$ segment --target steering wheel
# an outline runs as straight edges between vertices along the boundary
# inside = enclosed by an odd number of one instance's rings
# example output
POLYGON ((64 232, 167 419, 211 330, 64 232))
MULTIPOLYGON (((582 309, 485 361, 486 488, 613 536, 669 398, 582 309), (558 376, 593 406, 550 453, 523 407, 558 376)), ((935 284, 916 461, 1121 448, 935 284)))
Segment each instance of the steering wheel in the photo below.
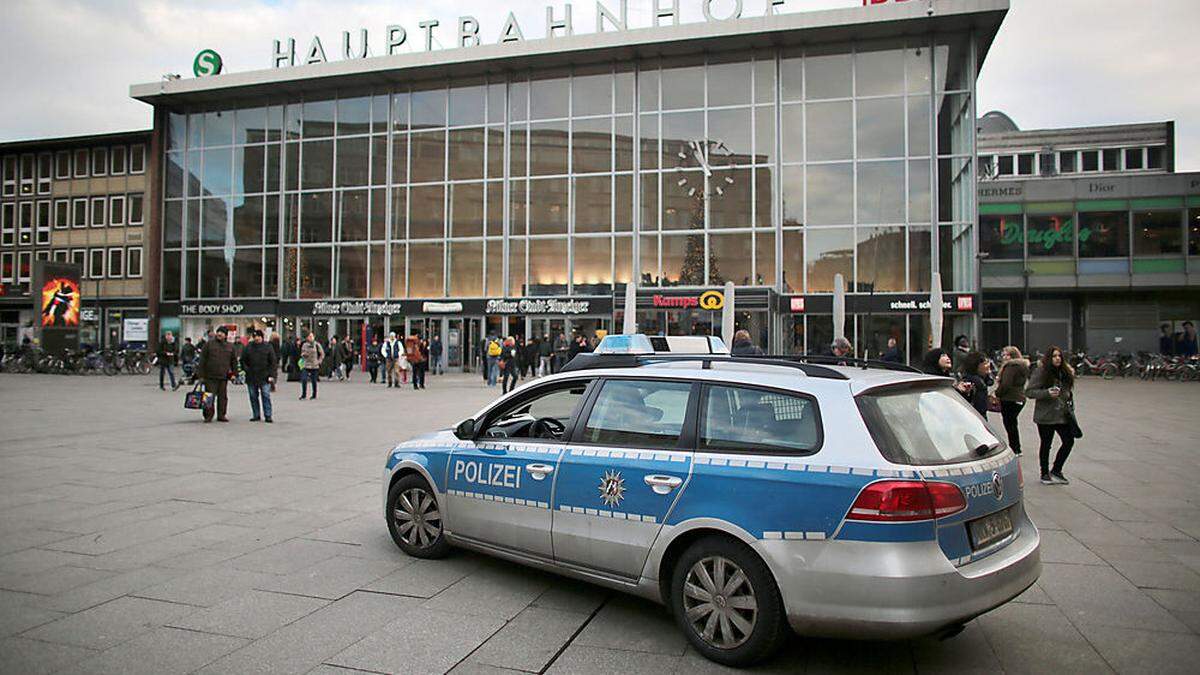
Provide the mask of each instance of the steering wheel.
POLYGON ((544 417, 536 420, 531 424, 529 431, 530 437, 548 439, 561 439, 562 435, 565 430, 565 425, 557 419, 552 417, 544 417))

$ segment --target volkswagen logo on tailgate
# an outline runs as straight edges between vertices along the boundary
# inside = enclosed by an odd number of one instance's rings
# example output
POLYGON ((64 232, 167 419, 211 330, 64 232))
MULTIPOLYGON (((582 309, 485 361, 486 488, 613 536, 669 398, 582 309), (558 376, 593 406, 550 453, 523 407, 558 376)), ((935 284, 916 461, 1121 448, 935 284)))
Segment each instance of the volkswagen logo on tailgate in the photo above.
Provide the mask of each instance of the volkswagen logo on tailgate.
POLYGON ((993 472, 992 478, 993 494, 998 501, 1002 500, 1004 488, 1002 478, 998 472, 993 472))

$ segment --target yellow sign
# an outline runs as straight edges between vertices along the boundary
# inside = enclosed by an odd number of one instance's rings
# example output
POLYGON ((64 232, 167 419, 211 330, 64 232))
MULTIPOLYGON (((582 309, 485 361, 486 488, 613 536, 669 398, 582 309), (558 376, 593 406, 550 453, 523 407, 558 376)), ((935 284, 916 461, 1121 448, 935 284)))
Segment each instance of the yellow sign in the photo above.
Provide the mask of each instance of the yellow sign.
POLYGON ((723 308, 724 304, 724 297, 722 292, 714 290, 710 290, 703 293, 699 296, 699 308, 707 310, 719 310, 723 308))

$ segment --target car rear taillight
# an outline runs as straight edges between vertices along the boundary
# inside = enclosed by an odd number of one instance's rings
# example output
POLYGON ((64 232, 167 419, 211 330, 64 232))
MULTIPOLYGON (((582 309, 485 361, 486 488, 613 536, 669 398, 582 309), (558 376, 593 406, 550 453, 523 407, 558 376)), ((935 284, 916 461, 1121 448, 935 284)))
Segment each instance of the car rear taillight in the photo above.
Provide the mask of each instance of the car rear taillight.
POLYGON ((958 486, 951 483, 911 481, 880 481, 866 486, 857 497, 847 516, 848 520, 879 522, 902 522, 928 520, 948 516, 966 509, 966 500, 958 486))

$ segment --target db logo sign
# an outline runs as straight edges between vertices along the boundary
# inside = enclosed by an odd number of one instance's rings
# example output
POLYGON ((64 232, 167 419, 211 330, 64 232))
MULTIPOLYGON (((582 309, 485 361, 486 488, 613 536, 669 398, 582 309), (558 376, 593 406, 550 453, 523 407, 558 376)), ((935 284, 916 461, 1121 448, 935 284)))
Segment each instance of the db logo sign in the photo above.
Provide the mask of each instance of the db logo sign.
POLYGON ((973 296, 958 296, 956 305, 958 311, 973 311, 973 296))
POLYGON ((724 298, 723 293, 713 290, 702 293, 699 297, 699 308, 706 310, 719 310, 723 308, 724 302, 724 298))
POLYGON ((220 74, 223 66, 221 56, 211 49, 205 49, 198 53, 193 64, 193 72, 196 77, 204 77, 220 74))

